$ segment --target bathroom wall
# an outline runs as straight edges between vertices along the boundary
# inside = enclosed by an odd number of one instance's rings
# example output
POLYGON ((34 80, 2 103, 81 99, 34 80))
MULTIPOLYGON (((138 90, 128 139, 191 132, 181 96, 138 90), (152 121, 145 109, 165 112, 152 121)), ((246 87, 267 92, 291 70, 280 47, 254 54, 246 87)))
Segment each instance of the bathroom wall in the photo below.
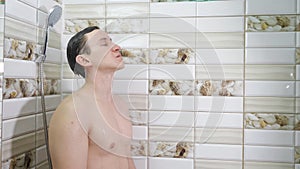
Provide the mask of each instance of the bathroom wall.
MULTIPOLYGON (((145 0, 91 0, 87 2, 76 0, 64 0, 64 25, 62 43, 64 51, 70 36, 89 25, 97 25, 109 33, 113 40, 123 48, 122 52, 126 68, 116 73, 114 84, 114 92, 123 96, 128 102, 134 127, 134 141, 132 145, 132 152, 138 169, 249 169, 300 169, 299 94, 299 32, 300 0, 235 0, 198 2, 194 1, 175 2, 177 1, 162 2, 145 0)), ((64 95, 68 95, 84 81, 71 73, 64 56, 62 91, 64 95)))
MULTIPOLYGON (((46 152, 44 141, 42 116, 41 109, 41 98, 39 93, 38 66, 34 61, 41 53, 44 43, 47 14, 51 7, 61 3, 61 1, 45 0, 10 0, 5 2, 5 7, 1 6, 1 24, 4 28, 4 37, 1 32, 1 61, 4 57, 4 71, 1 75, 3 99, 2 118, 2 132, 1 136, 2 140, 2 169, 23 168, 35 168, 37 169, 48 168, 46 152)), ((49 118, 61 100, 60 84, 61 80, 61 40, 62 20, 50 32, 49 43, 49 47, 47 51, 47 57, 43 72, 45 76, 46 109, 49 118)), ((3 27, 0 31, 3 32, 3 27)))

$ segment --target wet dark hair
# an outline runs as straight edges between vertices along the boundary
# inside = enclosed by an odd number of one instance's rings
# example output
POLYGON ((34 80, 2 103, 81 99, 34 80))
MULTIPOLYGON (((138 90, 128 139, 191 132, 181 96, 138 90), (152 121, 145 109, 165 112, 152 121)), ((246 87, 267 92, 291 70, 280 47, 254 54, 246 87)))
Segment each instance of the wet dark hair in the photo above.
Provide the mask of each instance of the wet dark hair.
POLYGON ((93 31, 93 30, 100 29, 98 26, 90 26, 92 27, 88 27, 75 34, 69 41, 67 47, 67 57, 69 65, 73 72, 82 76, 83 77, 85 77, 85 73, 84 69, 81 65, 76 62, 76 57, 81 54, 90 54, 91 51, 90 50, 89 46, 86 45, 87 39, 85 35, 86 34, 93 31))

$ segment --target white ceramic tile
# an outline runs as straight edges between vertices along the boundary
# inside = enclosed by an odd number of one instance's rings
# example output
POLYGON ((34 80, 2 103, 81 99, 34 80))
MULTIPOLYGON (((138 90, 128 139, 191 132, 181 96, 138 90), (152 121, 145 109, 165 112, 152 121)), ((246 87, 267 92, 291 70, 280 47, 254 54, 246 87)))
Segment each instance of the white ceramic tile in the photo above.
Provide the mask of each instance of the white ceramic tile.
POLYGON ((195 133, 195 140, 197 143, 208 144, 229 144, 242 145, 243 143, 243 129, 232 129, 214 128, 216 129, 210 128, 196 128, 195 133))
POLYGON ((61 91, 64 93, 70 93, 79 89, 85 82, 83 79, 63 79, 62 82, 61 91))
POLYGON ((189 16, 190 17, 194 17, 196 14, 196 3, 186 2, 175 2, 177 3, 170 2, 166 2, 164 3, 150 3, 150 17, 185 17, 189 16))
POLYGON ((151 34, 150 37, 150 47, 153 48, 194 48, 195 46, 195 39, 196 41, 195 33, 170 33, 166 34, 151 34))
POLYGON ((297 14, 300 14, 300 0, 297 0, 297 14))
POLYGON ((46 28, 47 21, 47 17, 48 17, 47 13, 43 12, 38 10, 37 13, 37 25, 42 28, 46 28))
POLYGON ((211 32, 203 33, 199 32, 198 34, 197 32, 196 47, 196 48, 207 49, 212 49, 210 48, 216 49, 237 48, 241 49, 244 48, 244 33, 239 33, 241 32, 235 33, 211 32))
POLYGON ((243 32, 244 30, 244 17, 208 17, 206 18, 197 18, 196 23, 197 21, 197 31, 200 32, 243 32))
MULTIPOLYGON (((3 54, 4 50, 3 47, 0 47, 0 60, 3 64, 3 54)), ((0 71, 3 72, 4 70, 4 65, 0 65, 2 66, 0 71)))
POLYGON ((38 2, 38 8, 42 11, 46 13, 48 13, 51 8, 56 5, 58 5, 58 3, 54 1, 44 0, 37 0, 38 2))
POLYGON ((5 140, 6 140, 13 137, 21 135, 26 133, 31 132, 35 130, 35 116, 33 115, 31 116, 21 117, 16 119, 12 119, 3 121, 3 126, 2 131, 3 129, 2 139, 5 140))
POLYGON ((148 94, 148 80, 114 80, 113 83, 113 89, 112 87, 113 93, 118 94, 148 94))
POLYGON ((173 17, 175 18, 150 18, 150 32, 153 33, 167 33, 186 32, 195 32, 196 30, 196 19, 194 18, 179 18, 173 17))
POLYGON ((56 64, 44 63, 43 69, 44 71, 44 77, 48 78, 49 79, 60 79, 61 73, 61 65, 56 64))
MULTIPOLYGON (((57 32, 55 32, 55 30, 50 29, 48 39, 48 48, 52 48, 61 49, 61 34, 57 32)), ((44 29, 42 29, 38 28, 38 43, 43 44, 45 43, 45 37, 46 33, 44 29)))
POLYGON ((284 113, 294 113, 295 102, 294 98, 288 98, 270 97, 245 97, 245 112, 268 112, 273 113, 271 112, 284 113))
POLYGON ((296 131, 295 134, 295 146, 300 146, 300 131, 296 131))
POLYGON ((148 108, 148 99, 147 95, 121 95, 122 99, 126 102, 129 107, 129 109, 134 110, 144 110, 148 108))
POLYGON ((192 96, 155 96, 151 95, 150 97, 149 95, 149 110, 174 110, 178 111, 185 110, 189 110, 193 111, 194 109, 194 97, 192 96))
POLYGON ((300 33, 298 31, 296 34, 296 47, 300 47, 300 33))
POLYGON ((192 112, 180 112, 162 111, 150 111, 149 114, 149 125, 154 126, 178 126, 193 127, 194 125, 194 113, 192 112))
POLYGON ((147 169, 147 165, 148 167, 147 162, 147 158, 141 157, 133 157, 133 159, 136 169, 147 169))
POLYGON ((133 129, 132 133, 133 131, 133 140, 147 140, 148 138, 148 130, 146 126, 133 126, 132 131, 133 129))
POLYGON ((2 142, 2 159, 3 161, 7 160, 12 157, 20 154, 31 150, 35 148, 35 134, 33 133, 30 134, 22 136, 2 142))
POLYGON ((195 104, 196 110, 200 111, 219 112, 243 112, 243 98, 241 97, 220 97, 202 96, 197 96, 199 97, 195 97, 195 104))
POLYGON ((296 80, 300 80, 300 65, 296 65, 296 80))
MULTIPOLYGON (((67 47, 67 45, 69 41, 73 35, 62 35, 61 40, 61 46, 63 51, 65 51, 66 51, 67 47)), ((63 63, 67 63, 67 59, 66 52, 63 52, 65 53, 62 55, 66 55, 63 57, 65 58, 65 62, 63 63)))
POLYGON ((243 74, 244 70, 243 65, 202 65, 196 67, 196 79, 201 79, 205 80, 212 79, 221 80, 225 79, 236 80, 242 80, 243 78, 243 74))
POLYGON ((295 92, 295 83, 292 81, 246 81, 245 84, 245 96, 271 96, 269 97, 275 96, 290 97, 294 97, 295 95, 294 90, 295 92))
POLYGON ((46 146, 43 146, 36 149, 36 164, 39 164, 46 160, 47 160, 47 155, 46 146))
POLYGON ((64 6, 64 18, 67 19, 72 19, 74 18, 79 19, 83 19, 87 18, 92 19, 104 18, 105 16, 105 5, 101 4, 83 4, 77 5, 69 4, 64 6))
POLYGON ((148 48, 149 46, 149 35, 145 34, 110 34, 111 39, 112 37, 113 42, 117 44, 122 48, 148 48))
POLYGON ((243 64, 244 60, 244 50, 242 49, 197 49, 196 52, 196 63, 199 64, 205 65, 216 64, 216 65, 220 64, 224 65, 229 64, 243 64))
POLYGON ((107 9, 106 13, 106 17, 109 18, 129 18, 133 17, 134 18, 147 17, 149 12, 149 4, 147 3, 126 3, 122 4, 106 4, 106 9, 107 9))
POLYGON ((195 169, 230 169, 242 169, 242 162, 236 161, 229 161, 213 160, 206 160, 196 159, 195 162, 195 169))
POLYGON ((244 168, 247 169, 263 169, 261 168, 266 169, 294 169, 294 165, 289 163, 283 163, 267 162, 258 162, 254 161, 256 162, 245 162, 244 168))
POLYGON ((13 118, 25 115, 27 115, 35 113, 36 109, 36 98, 32 97, 27 98, 11 99, 5 99, 3 102, 3 114, 2 118, 5 119, 13 118))
POLYGON ((245 55, 246 55, 245 59, 245 63, 248 64, 291 64, 295 64, 295 57, 296 53, 295 52, 295 48, 247 48, 246 51, 245 55))
POLYGON ((37 8, 38 2, 38 0, 18 0, 21 2, 27 5, 31 6, 35 8, 37 8))
POLYGON ((296 38, 295 40, 296 37, 294 32, 265 32, 247 32, 246 35, 246 47, 257 47, 261 48, 266 47, 294 47, 297 45, 295 44, 296 38))
POLYGON ((5 5, 0 5, 0 18, 3 18, 4 17, 5 5))
POLYGON ((294 65, 246 65, 245 68, 245 79, 250 80, 295 80, 295 69, 294 65))
POLYGON ((87 1, 77 0, 64 0, 63 3, 66 4, 94 4, 105 3, 105 0, 91 0, 87 1))
POLYGON ((300 82, 298 80, 296 83, 296 97, 300 97, 300 82))
POLYGON ((294 161, 294 149, 290 147, 276 147, 256 146, 250 146, 246 145, 245 147, 244 145, 244 157, 245 161, 256 161, 275 162, 280 162, 293 163, 294 161))
POLYGON ((5 78, 37 78, 37 66, 35 62, 19 60, 11 59, 4 59, 4 63, 5 65, 4 69, 5 73, 5 78))
POLYGON ((5 24, 5 36, 8 37, 14 38, 31 42, 36 42, 37 40, 37 28, 33 25, 18 21, 9 17, 6 17, 5 24))
MULTIPOLYGON (((36 119, 36 130, 40 130, 43 129, 44 125, 43 127, 43 114, 41 113, 39 114, 37 114, 36 119)), ((48 127, 50 123, 50 120, 54 112, 55 111, 49 111, 51 112, 46 112, 47 124, 48 127)))
POLYGON ((149 169, 157 169, 161 168, 166 169, 194 169, 193 160, 191 159, 185 159, 167 158, 149 158, 149 162, 148 160, 149 165, 149 169))
POLYGON ((244 13, 244 0, 232 0, 230 1, 220 1, 202 2, 198 2, 197 5, 197 16, 224 16, 239 15, 243 15, 244 13))
MULTIPOLYGON (((5 2, 6 10, 5 12, 7 16, 9 16, 27 23, 29 24, 36 25, 36 9, 31 6, 21 2, 17 0, 11 0, 5 2)), ((31 2, 33 2, 32 0, 31 2)))
POLYGON ((195 67, 190 65, 150 65, 149 68, 150 75, 150 79, 162 79, 179 80, 193 80, 195 77, 195 67))
POLYGON ((194 131, 192 127, 174 127, 176 126, 170 127, 154 127, 150 126, 149 129, 149 139, 153 141, 167 141, 172 142, 170 141, 176 142, 185 141, 189 142, 193 142, 194 140, 194 131))
POLYGON ((0 32, 4 32, 4 18, 0 18, 0 32))
POLYGON ((210 159, 227 160, 236 160, 234 161, 242 160, 242 146, 238 145, 230 145, 212 144, 196 144, 195 153, 196 158, 210 159))
POLYGON ((46 161, 40 164, 37 164, 36 167, 36 169, 45 169, 49 168, 48 162, 46 161))
MULTIPOLYGON (((52 95, 48 96, 45 96, 45 103, 46 111, 48 111, 55 110, 60 103, 61 101, 61 99, 59 95, 52 95)), ((42 98, 38 97, 38 112, 41 112, 41 101, 40 99, 42 98)))
POLYGON ((288 131, 262 130, 246 129, 244 133, 244 143, 245 145, 249 145, 276 146, 293 146, 294 144, 294 132, 292 131, 288 131))
POLYGON ((147 79, 148 75, 148 66, 146 65, 125 65, 125 68, 116 72, 114 78, 120 80, 118 79, 138 80, 142 80, 147 79))
POLYGON ((150 2, 150 0, 107 0, 106 3, 126 3, 141 2, 150 2))
POLYGON ((262 0, 264 1, 258 0, 246 0, 246 14, 250 15, 263 14, 295 14, 296 12, 296 0, 262 0))
POLYGON ((195 118, 195 127, 208 128, 243 128, 243 115, 240 113, 215 113, 201 112, 197 112, 195 118))
POLYGON ((296 113, 300 113, 300 99, 298 98, 296 98, 296 113))
POLYGON ((62 61, 62 53, 65 52, 60 49, 57 49, 49 47, 47 49, 46 58, 45 62, 48 63, 56 63, 60 64, 62 63, 61 59, 62 61))

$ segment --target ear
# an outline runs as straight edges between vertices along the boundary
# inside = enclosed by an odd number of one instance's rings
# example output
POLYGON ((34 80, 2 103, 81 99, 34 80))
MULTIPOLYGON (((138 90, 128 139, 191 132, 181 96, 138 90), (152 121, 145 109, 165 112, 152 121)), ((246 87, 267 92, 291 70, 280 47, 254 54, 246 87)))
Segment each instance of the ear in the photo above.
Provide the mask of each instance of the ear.
POLYGON ((92 65, 89 59, 83 55, 78 55, 76 58, 76 62, 82 66, 84 67, 91 66, 92 65))

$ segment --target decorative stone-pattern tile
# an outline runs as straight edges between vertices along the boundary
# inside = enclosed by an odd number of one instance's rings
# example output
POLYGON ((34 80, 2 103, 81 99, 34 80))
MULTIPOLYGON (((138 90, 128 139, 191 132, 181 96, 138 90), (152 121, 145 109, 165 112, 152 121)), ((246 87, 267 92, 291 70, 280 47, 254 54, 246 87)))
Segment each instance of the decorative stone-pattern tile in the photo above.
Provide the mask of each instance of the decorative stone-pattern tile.
POLYGON ((149 29, 149 23, 148 19, 110 19, 112 20, 107 20, 107 24, 106 29, 108 33, 147 33, 149 29))
POLYGON ((264 31, 268 32, 281 31, 286 31, 290 32, 294 31, 298 29, 296 25, 296 16, 292 15, 291 16, 287 15, 280 15, 278 16, 248 16, 247 19, 247 30, 250 31, 264 31))
POLYGON ((148 119, 147 116, 147 112, 145 111, 136 111, 132 110, 131 112, 130 110, 130 115, 131 121, 133 125, 146 125, 148 120, 146 119, 148 119))
POLYGON ((196 86, 196 95, 207 96, 242 96, 243 92, 243 82, 241 81, 230 80, 214 81, 207 80, 199 81, 201 80, 196 80, 195 84, 196 86))
POLYGON ((153 157, 164 157, 183 158, 193 158, 193 151, 194 147, 193 143, 183 142, 173 143, 175 142, 150 142, 149 149, 149 155, 153 157))
POLYGON ((295 147, 295 163, 300 164, 300 146, 296 146, 298 147, 295 147))
POLYGON ((39 92, 38 91, 38 85, 36 80, 32 79, 17 79, 6 78, 4 81, 3 98, 6 99, 16 98, 27 97, 37 96, 39 92))
POLYGON ((85 28, 89 26, 97 26, 102 29, 104 30, 105 26, 105 20, 101 19, 86 19, 88 20, 80 19, 66 19, 65 22, 65 26, 64 33, 67 34, 72 34, 76 33, 85 28))
POLYGON ((146 49, 122 49, 121 52, 121 54, 123 58, 124 63, 129 64, 145 64, 149 63, 148 58, 148 50, 146 49))
POLYGON ((24 60, 31 60, 29 61, 35 60, 36 56, 34 55, 37 53, 36 50, 36 44, 29 42, 24 41, 10 38, 5 38, 4 57, 7 58, 17 59, 24 60))
POLYGON ((193 81, 182 81, 164 80, 150 80, 149 83, 150 83, 149 93, 152 95, 194 95, 194 88, 193 81))
POLYGON ((296 64, 300 64, 300 48, 296 48, 296 64))
POLYGON ((250 129, 261 129, 280 130, 293 130, 294 128, 294 115, 290 114, 276 114, 254 113, 246 113, 245 118, 245 128, 250 129))
POLYGON ((16 169, 20 169, 32 167, 36 164, 34 164, 35 158, 35 153, 34 151, 31 151, 27 152, 18 156, 12 157, 12 158, 5 161, 3 161, 3 168, 16 169))
POLYGON ((147 156, 147 141, 141 140, 133 140, 131 144, 131 152, 132 156, 147 156))
MULTIPOLYGON (((37 80, 31 79, 19 79, 5 78, 4 81, 3 98, 6 99, 16 98, 29 97, 38 96, 39 94, 39 89, 37 80)), ((45 95, 50 95, 59 93, 59 84, 57 79, 46 79, 44 82, 44 91, 45 95)))
POLYGON ((300 130, 300 115, 298 114, 296 115, 295 116, 295 128, 293 129, 297 130, 300 130))
POLYGON ((44 82, 44 94, 47 95, 54 95, 59 93, 60 92, 59 90, 60 86, 59 84, 59 80, 55 79, 45 79, 44 82))
POLYGON ((149 60, 151 64, 188 64, 194 61, 195 52, 192 49, 188 48, 182 48, 178 49, 154 49, 150 50, 149 60))

